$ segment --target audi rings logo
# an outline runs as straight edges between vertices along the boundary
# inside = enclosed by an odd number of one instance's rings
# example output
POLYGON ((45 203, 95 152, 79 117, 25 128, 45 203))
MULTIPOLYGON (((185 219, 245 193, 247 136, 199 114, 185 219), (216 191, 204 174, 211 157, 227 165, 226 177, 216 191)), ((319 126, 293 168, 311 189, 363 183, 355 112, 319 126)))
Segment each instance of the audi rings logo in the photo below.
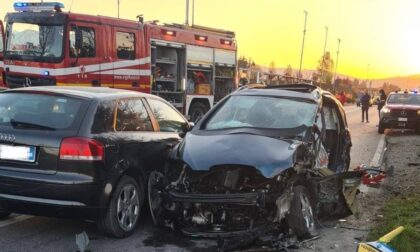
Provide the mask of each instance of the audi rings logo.
POLYGON ((402 116, 406 116, 407 114, 407 112, 405 111, 401 111, 400 114, 402 116))
POLYGON ((7 142, 14 143, 15 139, 15 136, 10 134, 6 134, 0 133, 0 141, 5 142, 7 142))

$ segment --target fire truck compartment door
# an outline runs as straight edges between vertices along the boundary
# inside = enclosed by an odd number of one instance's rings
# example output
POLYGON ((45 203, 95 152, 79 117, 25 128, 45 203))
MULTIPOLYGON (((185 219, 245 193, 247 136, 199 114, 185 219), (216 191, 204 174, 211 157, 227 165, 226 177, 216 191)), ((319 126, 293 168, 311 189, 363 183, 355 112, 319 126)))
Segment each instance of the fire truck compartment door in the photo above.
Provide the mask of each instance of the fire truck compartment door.
POLYGON ((236 52, 234 51, 225 50, 219 49, 215 49, 215 63, 217 64, 221 64, 225 65, 234 66, 236 65, 236 52))
POLYGON ((205 47, 187 45, 187 62, 191 64, 198 64, 213 65, 214 59, 214 49, 205 47))

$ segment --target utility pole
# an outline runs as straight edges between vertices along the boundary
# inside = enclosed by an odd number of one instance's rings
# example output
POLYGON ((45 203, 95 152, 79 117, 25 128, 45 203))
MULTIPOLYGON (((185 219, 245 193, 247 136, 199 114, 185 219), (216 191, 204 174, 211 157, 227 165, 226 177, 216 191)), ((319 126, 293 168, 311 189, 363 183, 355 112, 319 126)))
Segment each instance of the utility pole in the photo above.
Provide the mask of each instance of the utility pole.
POLYGON ((120 0, 117 0, 117 6, 118 4, 117 8, 118 14, 118 18, 120 18, 120 0))
POLYGON ((303 36, 301 52, 300 63, 299 74, 299 78, 302 78, 302 64, 304 51, 305 37, 306 33, 307 21, 308 12, 304 10, 305 18, 304 25, 303 36))
POLYGON ((189 0, 186 0, 186 14, 185 25, 187 25, 188 27, 189 23, 189 0))
POLYGON ((334 92, 336 88, 336 84, 335 83, 337 79, 337 73, 338 63, 339 55, 341 40, 340 38, 337 38, 338 42, 338 46, 336 60, 335 68, 334 81, 334 92))

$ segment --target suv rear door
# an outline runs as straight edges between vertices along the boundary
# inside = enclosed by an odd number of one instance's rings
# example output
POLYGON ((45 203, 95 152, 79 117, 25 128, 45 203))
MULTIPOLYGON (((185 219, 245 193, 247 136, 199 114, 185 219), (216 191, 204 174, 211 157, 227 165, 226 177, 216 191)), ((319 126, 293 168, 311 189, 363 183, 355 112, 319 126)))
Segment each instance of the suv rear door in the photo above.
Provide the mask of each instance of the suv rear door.
POLYGON ((50 93, 30 91, 28 92, 13 92, 7 91, 0 94, 0 170, 20 171, 53 174, 57 171, 59 153, 61 142, 63 138, 77 135, 79 128, 90 102, 89 100, 50 93))
POLYGON ((0 86, 5 86, 4 73, 4 52, 5 44, 4 27, 2 21, 0 21, 0 86))

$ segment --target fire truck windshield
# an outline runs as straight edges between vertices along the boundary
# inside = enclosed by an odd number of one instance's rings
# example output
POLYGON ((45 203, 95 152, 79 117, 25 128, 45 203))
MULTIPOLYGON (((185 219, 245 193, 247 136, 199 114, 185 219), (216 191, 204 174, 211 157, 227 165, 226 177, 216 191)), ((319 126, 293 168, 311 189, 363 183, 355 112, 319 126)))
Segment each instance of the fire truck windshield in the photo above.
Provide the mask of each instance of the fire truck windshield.
POLYGON ((6 56, 11 59, 26 60, 31 60, 54 59, 61 58, 63 51, 63 26, 61 25, 33 24, 29 23, 9 23, 7 29, 7 39, 6 56))

